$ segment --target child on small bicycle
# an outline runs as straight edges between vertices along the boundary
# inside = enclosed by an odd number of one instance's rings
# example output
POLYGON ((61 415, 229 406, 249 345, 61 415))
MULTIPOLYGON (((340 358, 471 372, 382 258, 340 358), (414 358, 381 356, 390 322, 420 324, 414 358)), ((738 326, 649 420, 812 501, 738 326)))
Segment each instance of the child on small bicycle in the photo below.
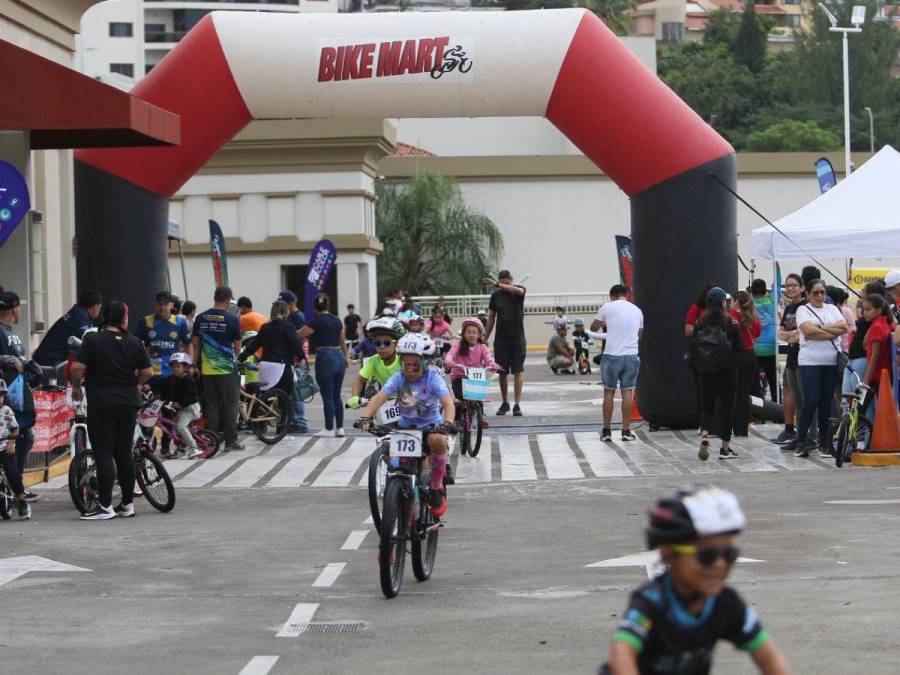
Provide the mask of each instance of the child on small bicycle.
MULTIPOLYGON (((462 338, 454 343, 444 359, 444 366, 449 369, 451 386, 455 398, 459 401, 463 400, 462 382, 466 375, 465 367, 483 367, 498 371, 503 369, 494 361, 489 348, 483 341, 484 327, 480 320, 475 317, 468 317, 461 322, 462 338)), ((457 410, 457 420, 461 411, 457 410)), ((483 422, 486 428, 487 423, 483 422)))
POLYGON ((31 519, 31 509, 25 498, 25 490, 16 460, 15 445, 19 432, 19 426, 13 411, 6 403, 8 388, 4 380, 0 378, 0 461, 10 488, 16 497, 19 519, 31 519))
POLYGON ((440 517, 447 508, 446 494, 443 485, 447 467, 448 432, 453 430, 454 407, 453 398, 441 374, 429 367, 429 363, 436 353, 436 346, 433 340, 426 335, 410 333, 397 342, 397 351, 402 363, 402 370, 390 378, 364 409, 359 421, 361 429, 368 430, 372 417, 388 399, 396 396, 400 412, 399 428, 408 429, 429 429, 437 426, 440 430, 428 431, 423 435, 423 442, 430 454, 431 478, 431 505, 435 516, 440 517))
POLYGON ((406 331, 402 323, 394 317, 383 317, 371 321, 365 326, 364 335, 366 339, 370 340, 376 350, 376 354, 366 359, 351 389, 351 397, 345 402, 345 407, 354 408, 360 405, 360 397, 376 383, 379 389, 394 375, 401 371, 401 362, 396 352, 396 342, 405 335, 406 331))
POLYGON ((649 549, 658 549, 667 571, 633 591, 628 607, 613 635, 608 662, 600 668, 600 675, 681 675, 706 674, 711 671, 713 651, 717 642, 723 638, 750 655, 758 670, 765 675, 787 675, 789 671, 786 661, 762 627, 755 611, 725 582, 739 554, 733 539, 744 527, 745 519, 735 494, 710 486, 680 488, 673 497, 661 499, 650 513, 646 534, 649 549))
POLYGON ((177 352, 170 357, 171 376, 157 376, 151 379, 149 383, 152 390, 162 399, 171 403, 176 412, 175 420, 177 429, 183 444, 187 449, 187 459, 195 459, 203 454, 190 431, 189 426, 192 422, 200 418, 201 414, 198 391, 190 370, 192 363, 191 357, 187 353, 177 352))

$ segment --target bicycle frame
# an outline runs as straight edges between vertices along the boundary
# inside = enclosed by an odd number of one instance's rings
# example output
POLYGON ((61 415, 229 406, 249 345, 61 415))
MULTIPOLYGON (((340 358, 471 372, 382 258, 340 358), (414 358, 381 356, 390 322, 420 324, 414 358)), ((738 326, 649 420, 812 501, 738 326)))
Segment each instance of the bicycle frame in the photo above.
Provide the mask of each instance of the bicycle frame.
POLYGON ((277 412, 255 393, 249 393, 242 387, 240 390, 239 413, 244 422, 278 422, 278 417, 277 412), (251 417, 250 412, 251 409, 257 410, 255 403, 264 411, 268 413, 272 417, 251 417))
POLYGON ((85 447, 88 451, 92 448, 87 425, 87 413, 86 398, 82 395, 82 400, 74 402, 75 413, 71 423, 69 437, 69 452, 70 458, 74 458, 76 453, 76 438, 78 430, 83 430, 86 443, 85 447))

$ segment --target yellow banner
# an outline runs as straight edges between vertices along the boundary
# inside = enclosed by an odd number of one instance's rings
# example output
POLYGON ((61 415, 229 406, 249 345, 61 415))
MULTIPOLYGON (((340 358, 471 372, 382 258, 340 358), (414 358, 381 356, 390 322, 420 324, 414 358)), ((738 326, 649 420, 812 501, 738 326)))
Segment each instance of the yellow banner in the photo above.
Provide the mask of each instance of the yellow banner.
POLYGON ((851 270, 851 277, 848 281, 848 285, 855 290, 862 291, 865 285, 870 282, 883 279, 890 270, 887 268, 856 268, 851 270))

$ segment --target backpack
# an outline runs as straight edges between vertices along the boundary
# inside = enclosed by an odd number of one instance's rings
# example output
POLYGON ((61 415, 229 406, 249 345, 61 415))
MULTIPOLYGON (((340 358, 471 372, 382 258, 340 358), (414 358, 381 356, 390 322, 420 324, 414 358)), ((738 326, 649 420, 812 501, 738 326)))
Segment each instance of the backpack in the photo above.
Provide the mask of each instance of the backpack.
POLYGON ((703 323, 695 329, 692 353, 692 362, 697 371, 704 373, 718 373, 724 371, 731 365, 733 349, 730 339, 724 327, 717 323, 703 323))

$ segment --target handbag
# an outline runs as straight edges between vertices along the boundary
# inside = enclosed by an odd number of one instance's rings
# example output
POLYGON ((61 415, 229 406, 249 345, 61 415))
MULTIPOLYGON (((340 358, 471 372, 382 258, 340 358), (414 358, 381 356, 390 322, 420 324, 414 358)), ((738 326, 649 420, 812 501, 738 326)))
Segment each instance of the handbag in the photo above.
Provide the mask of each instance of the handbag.
POLYGON ((305 403, 309 403, 320 390, 318 385, 310 372, 308 363, 304 362, 302 366, 293 368, 294 376, 294 394, 296 399, 305 403))
MULTIPOLYGON (((828 341, 831 343, 837 353, 836 364, 838 372, 838 376, 841 377, 849 362, 849 355, 838 348, 833 339, 828 341)), ((807 303, 806 307, 820 322, 821 326, 824 326, 824 322, 812 308, 807 303)))
POLYGON ((23 373, 19 373, 13 381, 9 385, 6 400, 10 408, 15 412, 24 412, 24 389, 25 379, 23 373))

